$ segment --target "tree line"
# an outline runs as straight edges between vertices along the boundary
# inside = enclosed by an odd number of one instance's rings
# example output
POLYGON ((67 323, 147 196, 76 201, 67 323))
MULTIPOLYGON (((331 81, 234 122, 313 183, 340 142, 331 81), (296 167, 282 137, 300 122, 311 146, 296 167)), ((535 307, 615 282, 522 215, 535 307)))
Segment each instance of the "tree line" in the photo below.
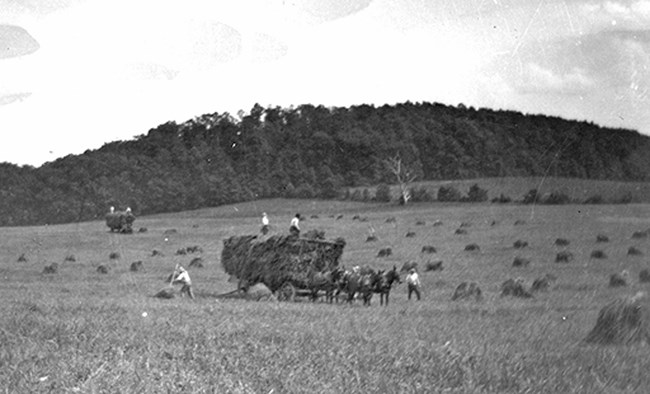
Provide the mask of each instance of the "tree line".
POLYGON ((112 142, 79 155, 70 155, 36 167, 0 163, 0 225, 6 226, 69 222, 102 218, 109 206, 131 207, 137 215, 178 211, 271 197, 339 199, 346 188, 395 182, 394 175, 385 164, 387 159, 398 156, 413 176, 420 180, 461 179, 512 176, 551 176, 633 181, 649 180, 650 176, 650 138, 631 130, 604 128, 589 122, 573 121, 542 115, 527 115, 517 112, 427 103, 405 103, 395 105, 336 107, 305 105, 290 108, 253 106, 249 113, 241 113, 235 117, 228 113, 205 114, 183 123, 167 122, 131 140, 112 142))

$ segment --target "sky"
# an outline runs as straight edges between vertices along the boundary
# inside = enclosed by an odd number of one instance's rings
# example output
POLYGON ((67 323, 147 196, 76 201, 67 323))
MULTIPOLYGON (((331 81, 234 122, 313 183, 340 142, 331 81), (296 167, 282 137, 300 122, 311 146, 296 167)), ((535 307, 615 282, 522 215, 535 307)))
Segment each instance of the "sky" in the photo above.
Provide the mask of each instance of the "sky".
POLYGON ((650 134, 650 0, 231 0, 0 0, 0 162, 37 166, 69 154, 79 154, 115 140, 130 140, 167 121, 183 122, 206 113, 249 111, 253 105, 290 107, 305 104, 336 106, 396 104, 402 102, 432 102, 551 115, 650 134))

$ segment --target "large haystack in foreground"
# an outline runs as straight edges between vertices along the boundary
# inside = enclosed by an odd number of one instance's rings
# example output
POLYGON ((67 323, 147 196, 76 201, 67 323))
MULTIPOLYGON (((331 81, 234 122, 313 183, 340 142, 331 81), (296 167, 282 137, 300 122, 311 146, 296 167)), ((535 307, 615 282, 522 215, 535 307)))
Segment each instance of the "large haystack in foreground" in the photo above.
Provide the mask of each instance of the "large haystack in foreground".
POLYGON ((650 343, 650 305, 642 293, 633 297, 629 297, 617 299, 611 302, 601 309, 595 326, 584 340, 589 343, 600 344, 628 344, 642 342, 650 343))
POLYGON ((277 291, 284 283, 288 282, 298 288, 307 286, 310 276, 315 272, 336 268, 342 255, 346 240, 339 238, 332 242, 314 239, 306 239, 289 236, 277 235, 264 239, 259 239, 255 236, 235 236, 225 239, 221 257, 221 262, 225 272, 249 284, 263 283, 273 292, 277 291))

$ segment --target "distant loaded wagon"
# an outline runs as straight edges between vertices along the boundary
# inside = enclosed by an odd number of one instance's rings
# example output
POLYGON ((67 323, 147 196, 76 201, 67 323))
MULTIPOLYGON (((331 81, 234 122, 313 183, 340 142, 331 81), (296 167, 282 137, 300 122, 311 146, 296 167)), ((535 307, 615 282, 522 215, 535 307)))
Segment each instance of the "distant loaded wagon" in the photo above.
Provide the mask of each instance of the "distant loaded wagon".
POLYGON ((135 220, 135 216, 131 213, 130 209, 126 211, 119 211, 108 213, 106 216, 106 223, 109 228, 111 232, 126 233, 131 234, 133 231, 132 225, 135 220))
POLYGON ((260 239, 256 236, 233 236, 225 240, 221 258, 222 265, 226 273, 238 279, 240 289, 256 283, 262 283, 275 293, 279 301, 292 300, 297 296, 314 295, 313 279, 316 274, 326 271, 333 271, 337 268, 346 243, 342 237, 332 241, 317 239, 297 238, 293 236, 276 235, 265 239, 260 239))

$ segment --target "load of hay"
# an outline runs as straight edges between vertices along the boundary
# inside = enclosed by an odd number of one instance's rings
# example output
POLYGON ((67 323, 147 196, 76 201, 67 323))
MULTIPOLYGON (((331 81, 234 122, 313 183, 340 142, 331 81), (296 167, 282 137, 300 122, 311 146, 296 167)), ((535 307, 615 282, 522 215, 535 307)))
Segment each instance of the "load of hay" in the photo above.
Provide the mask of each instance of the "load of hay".
POLYGON ((650 306, 647 299, 642 292, 632 297, 619 298, 609 303, 601 309, 595 326, 587 336, 585 342, 597 344, 630 344, 644 341, 650 344, 650 306))
POLYGON ((297 287, 305 287, 311 274, 325 270, 331 270, 337 267, 346 243, 343 238, 339 238, 332 242, 297 238, 293 236, 276 235, 262 240, 250 235, 248 236, 235 236, 225 239, 221 257, 221 263, 226 273, 248 283, 264 283, 271 291, 276 292, 286 281, 297 287))
POLYGON ((135 220, 135 216, 130 212, 122 211, 114 212, 106 214, 106 223, 109 228, 111 232, 126 233, 132 233, 133 231, 132 225, 135 220))

